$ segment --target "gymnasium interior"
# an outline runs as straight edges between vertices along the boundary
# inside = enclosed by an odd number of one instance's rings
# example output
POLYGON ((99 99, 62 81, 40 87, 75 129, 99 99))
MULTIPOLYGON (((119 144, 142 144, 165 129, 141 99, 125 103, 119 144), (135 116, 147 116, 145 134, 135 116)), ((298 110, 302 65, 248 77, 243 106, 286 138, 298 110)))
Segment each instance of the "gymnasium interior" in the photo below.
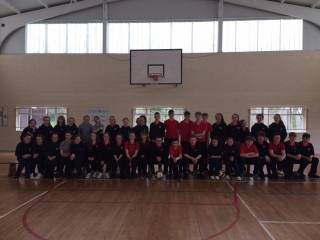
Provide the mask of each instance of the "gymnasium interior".
MULTIPOLYGON (((264 124, 271 125, 275 114, 280 114, 288 133, 295 132, 299 142, 304 133, 310 133, 315 157, 320 156, 320 0, 0 0, 0 240, 214 240, 320 240, 320 180, 315 178, 254 180, 250 177, 213 180, 209 178, 169 179, 138 178, 134 179, 84 179, 36 179, 14 178, 18 163, 15 151, 23 130, 27 127, 30 119, 35 119, 39 128, 44 116, 50 116, 51 125, 55 125, 59 116, 72 117, 79 126, 84 116, 89 116, 92 122, 95 116, 99 116, 103 125, 108 126, 110 116, 114 116, 120 126, 124 117, 128 118, 130 126, 135 127, 138 116, 145 115, 147 127, 153 122, 154 113, 160 112, 162 122, 168 119, 168 111, 172 109, 178 122, 184 120, 184 111, 189 110, 193 121, 195 112, 209 113, 209 123, 215 123, 215 113, 222 113, 228 125, 231 121, 231 116, 236 113, 251 127, 256 121, 256 114, 264 114, 264 124)), ((310 170, 307 165, 305 175, 310 170)))

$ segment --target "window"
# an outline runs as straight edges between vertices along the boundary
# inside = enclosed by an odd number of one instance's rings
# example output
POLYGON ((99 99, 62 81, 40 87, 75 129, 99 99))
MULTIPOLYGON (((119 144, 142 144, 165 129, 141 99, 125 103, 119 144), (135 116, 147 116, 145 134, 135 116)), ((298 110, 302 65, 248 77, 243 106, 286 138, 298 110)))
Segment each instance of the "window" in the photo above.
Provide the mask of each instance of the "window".
POLYGON ((273 116, 276 114, 280 114, 283 121, 287 129, 287 131, 300 132, 305 132, 306 130, 307 114, 307 109, 303 107, 292 107, 283 106, 279 107, 254 107, 250 109, 250 126, 252 126, 256 121, 256 115, 260 113, 264 114, 264 122, 266 125, 270 125, 273 121, 273 116))
POLYGON ((26 52, 29 53, 103 53, 103 23, 70 23, 66 24, 62 23, 58 23, 56 24, 28 24, 26 30, 26 52))
POLYGON ((199 22, 154 22, 146 23, 148 22, 116 23, 108 23, 107 28, 108 26, 107 43, 108 47, 107 49, 108 53, 128 53, 130 49, 164 49, 181 48, 186 53, 217 52, 218 32, 218 25, 216 21, 201 21, 199 22))
POLYGON ((303 46, 303 21, 294 19, 282 19, 280 20, 253 20, 225 21, 223 24, 223 52, 239 52, 262 51, 275 51, 298 50, 302 50, 303 46))
POLYGON ((180 122, 181 121, 184 119, 184 113, 185 109, 183 108, 162 107, 161 107, 137 107, 139 108, 135 108, 133 112, 133 126, 137 125, 136 124, 135 122, 138 117, 142 115, 146 116, 147 120, 147 125, 149 126, 152 121, 154 120, 154 114, 155 112, 159 112, 161 115, 161 121, 163 121, 164 122, 167 118, 168 120, 168 111, 171 109, 173 109, 175 113, 175 119, 180 122))
POLYGON ((67 108, 63 107, 17 107, 16 110, 16 131, 22 131, 24 128, 28 126, 28 121, 31 119, 35 119, 37 123, 37 127, 38 127, 42 124, 42 120, 43 116, 49 116, 51 120, 51 125, 55 127, 57 120, 57 118, 61 115, 67 118, 67 108))

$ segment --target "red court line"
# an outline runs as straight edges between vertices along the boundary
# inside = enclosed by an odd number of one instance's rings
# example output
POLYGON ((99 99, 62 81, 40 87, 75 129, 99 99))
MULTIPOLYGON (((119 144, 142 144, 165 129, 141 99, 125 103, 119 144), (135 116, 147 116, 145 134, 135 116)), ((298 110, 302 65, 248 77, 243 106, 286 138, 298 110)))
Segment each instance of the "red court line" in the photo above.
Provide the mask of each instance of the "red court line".
MULTIPOLYGON (((31 210, 41 203, 46 196, 47 195, 51 192, 67 182, 68 181, 64 181, 52 186, 45 194, 38 199, 30 206, 26 209, 22 217, 22 220, 23 226, 28 232, 31 235, 35 238, 39 240, 48 240, 48 239, 42 236, 32 229, 27 220, 28 216, 31 212, 31 210)), ((232 204, 223 204, 223 206, 232 206, 236 209, 235 214, 233 221, 231 222, 224 228, 218 232, 207 237, 202 240, 211 240, 217 237, 222 235, 228 231, 233 227, 234 227, 239 220, 240 216, 240 210, 238 204, 237 190, 237 186, 235 183, 234 187, 232 204)), ((156 204, 185 204, 187 203, 181 202, 173 202, 169 203, 161 202, 156 202, 156 204)), ((141 203, 136 203, 139 204, 155 204, 154 202, 143 202, 141 203)), ((205 203, 204 203, 194 203, 194 205, 209 205, 205 203)), ((133 202, 127 201, 129 202, 119 202, 122 203, 135 203, 133 202)), ((211 205, 216 206, 214 205, 220 206, 220 204, 209 204, 211 205)), ((120 203, 118 202, 113 202, 116 203, 120 203)))
POLYGON ((158 202, 148 201, 143 202, 125 201, 70 201, 72 200, 62 201, 48 200, 46 201, 42 201, 42 203, 64 203, 87 204, 85 203, 92 204, 132 204, 151 205, 153 204, 158 205, 196 205, 215 206, 233 206, 233 203, 215 203, 195 202, 178 202, 180 201, 174 202, 162 202, 156 201, 158 202))
POLYGON ((206 240, 211 240, 215 238, 224 234, 236 225, 240 218, 240 209, 238 205, 238 204, 237 187, 238 189, 237 183, 232 187, 234 188, 233 195, 233 204, 232 204, 235 210, 235 213, 233 221, 232 221, 224 228, 218 232, 209 236, 203 239, 206 240))

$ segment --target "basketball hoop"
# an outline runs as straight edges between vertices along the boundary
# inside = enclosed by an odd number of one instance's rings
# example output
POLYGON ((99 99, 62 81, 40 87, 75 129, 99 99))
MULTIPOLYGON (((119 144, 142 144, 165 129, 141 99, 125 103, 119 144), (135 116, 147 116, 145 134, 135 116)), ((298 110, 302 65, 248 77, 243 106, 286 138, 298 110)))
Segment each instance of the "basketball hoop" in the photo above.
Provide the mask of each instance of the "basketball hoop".
POLYGON ((159 79, 161 76, 161 74, 159 73, 150 73, 149 76, 149 78, 156 82, 160 80, 159 79))

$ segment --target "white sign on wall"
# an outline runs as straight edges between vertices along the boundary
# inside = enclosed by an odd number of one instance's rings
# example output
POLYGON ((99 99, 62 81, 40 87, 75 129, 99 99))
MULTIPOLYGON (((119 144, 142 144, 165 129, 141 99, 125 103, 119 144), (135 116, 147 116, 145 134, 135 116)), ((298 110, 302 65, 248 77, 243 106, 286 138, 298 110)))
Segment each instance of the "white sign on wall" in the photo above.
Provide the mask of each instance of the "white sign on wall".
POLYGON ((90 117, 91 124, 94 124, 94 116, 99 116, 102 124, 105 126, 107 126, 107 122, 108 112, 105 108, 97 107, 92 107, 88 109, 88 114, 90 117))

